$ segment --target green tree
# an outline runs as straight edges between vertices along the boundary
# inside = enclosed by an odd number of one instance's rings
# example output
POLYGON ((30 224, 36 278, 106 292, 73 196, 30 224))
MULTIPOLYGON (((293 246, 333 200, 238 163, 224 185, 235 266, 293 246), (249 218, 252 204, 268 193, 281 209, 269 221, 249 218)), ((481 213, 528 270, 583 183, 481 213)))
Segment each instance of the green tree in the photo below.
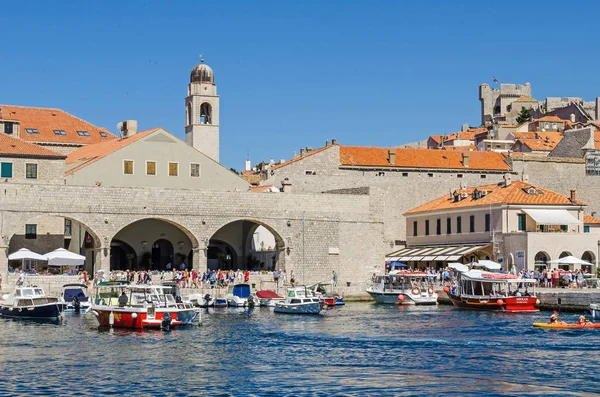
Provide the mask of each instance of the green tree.
POLYGON ((531 114, 530 109, 526 109, 525 107, 522 107, 520 112, 516 120, 518 124, 521 124, 529 121, 531 117, 531 114))

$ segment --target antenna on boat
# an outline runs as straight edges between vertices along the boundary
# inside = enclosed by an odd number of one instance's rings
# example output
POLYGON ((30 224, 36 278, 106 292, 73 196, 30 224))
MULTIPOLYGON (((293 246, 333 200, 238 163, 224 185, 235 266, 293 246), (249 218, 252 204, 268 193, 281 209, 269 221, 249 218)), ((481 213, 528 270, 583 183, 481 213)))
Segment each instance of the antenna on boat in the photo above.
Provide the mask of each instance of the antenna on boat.
POLYGON ((306 285, 305 280, 305 211, 303 211, 302 220, 302 275, 304 287, 306 285))

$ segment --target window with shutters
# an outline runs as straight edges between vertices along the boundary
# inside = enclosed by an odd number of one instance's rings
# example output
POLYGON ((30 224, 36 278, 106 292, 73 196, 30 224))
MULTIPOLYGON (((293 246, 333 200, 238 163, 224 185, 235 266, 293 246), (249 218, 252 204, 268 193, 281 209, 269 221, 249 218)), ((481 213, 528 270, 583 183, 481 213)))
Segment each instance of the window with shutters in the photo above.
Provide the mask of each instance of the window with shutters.
POLYGON ((0 165, 0 177, 3 178, 12 178, 13 176, 13 163, 9 162, 1 162, 0 165))
POLYGON ((178 176, 178 165, 180 165, 176 162, 169 162, 168 164, 168 168, 169 176, 178 176))
POLYGON ((33 163, 26 163, 26 179, 37 179, 38 171, 38 165, 33 163))
POLYGON ((198 163, 191 163, 190 166, 190 176, 193 177, 200 177, 200 164, 198 163))
POLYGON ((126 175, 133 175, 134 173, 134 164, 133 160, 124 160, 123 163, 123 173, 126 175))
POLYGON ((157 175, 157 165, 156 161, 146 161, 146 175, 153 176, 157 175))

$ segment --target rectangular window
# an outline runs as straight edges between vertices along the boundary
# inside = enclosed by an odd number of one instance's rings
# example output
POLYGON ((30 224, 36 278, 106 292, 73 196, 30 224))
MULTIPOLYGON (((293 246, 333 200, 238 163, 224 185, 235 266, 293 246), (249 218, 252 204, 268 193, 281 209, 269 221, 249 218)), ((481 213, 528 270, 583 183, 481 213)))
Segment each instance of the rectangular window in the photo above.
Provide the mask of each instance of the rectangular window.
POLYGON ((13 123, 7 122, 5 122, 4 125, 4 132, 7 134, 12 134, 13 132, 13 123))
POLYGON ((63 130, 54 130, 55 135, 65 136, 67 135, 65 131, 63 130))
POLYGON ((517 214, 518 220, 518 231, 525 231, 526 229, 526 214, 517 214))
POLYGON ((428 177, 432 177, 435 175, 432 173, 428 173, 428 177))
POLYGON ((134 173, 134 164, 133 160, 124 160, 123 163, 123 173, 126 175, 133 175, 134 173))
POLYGON ((462 217, 460 216, 459 215, 456 219, 456 233, 462 233, 462 217))
POLYGON ((474 233, 475 231, 475 217, 476 216, 472 215, 470 217, 470 233, 474 233))
POLYGON ((200 177, 200 164, 196 163, 191 163, 190 166, 190 176, 193 177, 200 177))
POLYGON ((67 219, 65 219, 64 222, 64 235, 67 236, 71 236, 72 234, 72 225, 71 220, 67 219))
POLYGON ((568 232, 568 225, 561 225, 560 228, 560 230, 564 232, 568 232))
POLYGON ((109 135, 105 132, 101 132, 99 133, 101 137, 105 138, 109 135))
POLYGON ((427 235, 428 237, 429 233, 429 220, 426 220, 425 223, 425 235, 427 235))
POLYGON ((413 236, 417 236, 418 234, 418 225, 417 221, 413 221, 413 236))
POLYGON ((36 239, 37 237, 37 225, 35 224, 26 224, 25 227, 25 239, 36 239))
POLYGON ((146 161, 146 175, 154 176, 158 173, 156 171, 157 167, 157 163, 154 161, 146 161))
POLYGON ((39 134, 39 130, 34 128, 28 128, 24 130, 27 132, 25 133, 30 134, 39 134))
POLYGON ((317 175, 316 171, 310 170, 306 170, 305 173, 305 175, 317 175))
POLYGON ((463 178, 463 174, 457 174, 457 178, 463 178))
POLYGON ((168 164, 168 168, 169 176, 178 176, 178 163, 176 162, 169 162, 168 164))
POLYGON ((439 217, 436 222, 436 233, 437 235, 441 235, 441 220, 439 217))
POLYGON ((491 230, 491 219, 490 214, 485 214, 485 231, 488 232, 491 230))
POLYGON ((87 131, 77 131, 77 134, 80 136, 90 136, 89 132, 87 131))
POLYGON ((584 225, 584 233, 590 233, 590 226, 588 225, 584 225))
POLYGON ((37 179, 38 172, 38 165, 36 164, 30 163, 26 163, 26 179, 37 179))
POLYGON ((487 175, 482 175, 484 174, 480 175, 481 180, 482 179, 486 179, 487 177, 487 175))
POLYGON ((408 173, 407 172, 403 172, 402 175, 402 177, 408 177, 408 173))
POLYGON ((3 178, 11 178, 13 177, 12 172, 13 174, 13 164, 8 162, 4 162, 0 163, 0 177, 3 178))
POLYGON ((446 232, 448 235, 451 234, 451 229, 452 231, 451 224, 451 218, 447 218, 446 232))

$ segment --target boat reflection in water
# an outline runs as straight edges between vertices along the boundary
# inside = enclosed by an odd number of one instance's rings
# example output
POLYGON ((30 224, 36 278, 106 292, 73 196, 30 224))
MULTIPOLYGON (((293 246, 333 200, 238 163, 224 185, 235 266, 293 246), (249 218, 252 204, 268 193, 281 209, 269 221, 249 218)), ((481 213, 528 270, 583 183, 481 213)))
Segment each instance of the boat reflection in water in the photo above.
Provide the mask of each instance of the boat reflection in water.
MULTIPOLYGON (((448 296, 455 307, 468 309, 515 312, 536 312, 540 310, 535 307, 539 302, 535 294, 535 279, 520 279, 511 274, 497 273, 479 269, 473 269, 466 265, 457 263, 448 265, 458 271, 457 281, 448 292, 448 296)), ((499 269, 500 265, 490 261, 481 261, 471 264, 472 268, 477 266, 493 270, 499 269)))

